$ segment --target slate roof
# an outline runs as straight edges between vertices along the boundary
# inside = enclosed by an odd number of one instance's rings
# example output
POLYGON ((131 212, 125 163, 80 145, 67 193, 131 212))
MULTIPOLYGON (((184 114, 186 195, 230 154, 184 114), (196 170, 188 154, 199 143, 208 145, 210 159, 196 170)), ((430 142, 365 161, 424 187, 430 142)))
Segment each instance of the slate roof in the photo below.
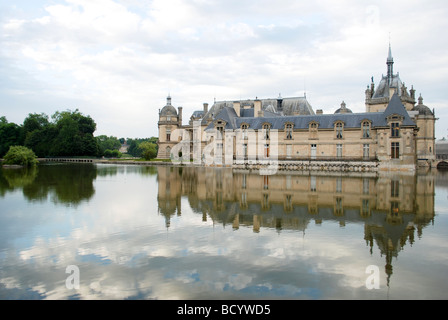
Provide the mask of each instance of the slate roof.
POLYGON ((396 88, 396 89, 401 97, 402 93, 402 90, 403 84, 398 74, 397 75, 393 75, 391 79, 391 83, 389 84, 387 76, 383 76, 373 96, 374 99, 378 98, 389 97, 389 88, 396 88))
POLYGON ((171 103, 171 97, 172 96, 168 95, 166 104, 161 110, 159 114, 161 115, 159 116, 176 116, 178 115, 176 110, 172 104, 171 103))
POLYGON ((421 115, 428 115, 433 116, 434 114, 430 109, 430 108, 423 104, 423 99, 420 94, 419 100, 418 98, 419 102, 412 110, 415 111, 419 111, 417 112, 421 115))
MULTIPOLYGON (((305 97, 291 97, 283 98, 279 97, 278 99, 260 99, 262 109, 267 117, 269 115, 275 116, 276 114, 279 116, 283 115, 287 116, 298 115, 313 115, 314 112, 312 107, 305 97), (281 101, 281 107, 280 109, 279 101, 281 101)), ((214 103, 212 107, 208 111, 203 118, 203 124, 205 124, 210 118, 215 119, 224 108, 233 108, 233 101, 219 101, 214 103)), ((253 117, 253 108, 256 100, 240 100, 241 108, 240 112, 242 117, 253 117), (243 108, 245 107, 251 107, 249 108, 243 108)))
MULTIPOLYGON (((271 123, 271 129, 276 129, 280 130, 284 129, 286 123, 292 123, 295 129, 308 129, 310 122, 314 122, 318 123, 319 129, 333 129, 336 121, 342 121, 345 128, 360 128, 363 121, 368 119, 372 124, 372 128, 379 127, 388 127, 387 117, 395 114, 403 117, 402 126, 417 126, 410 117, 397 94, 394 94, 385 111, 373 113, 348 113, 326 114, 301 115, 297 116, 280 116, 277 114, 272 114, 265 112, 265 117, 253 117, 253 110, 251 115, 248 108, 238 117, 233 107, 223 107, 214 120, 221 120, 226 122, 225 129, 239 129, 243 123, 247 123, 251 129, 261 129, 263 124, 267 123, 271 123)), ((205 130, 212 129, 215 124, 211 123, 205 130)))
POLYGON ((160 113, 161 116, 177 116, 177 112, 175 108, 171 105, 167 105, 163 107, 160 113))
POLYGON ((202 118, 204 114, 204 111, 202 110, 197 110, 193 112, 192 117, 197 118, 202 118))
POLYGON ((416 125, 412 120, 409 115, 404 106, 400 98, 397 93, 395 93, 390 100, 388 105, 385 111, 384 112, 384 117, 388 117, 394 114, 399 115, 404 117, 403 121, 402 126, 411 126, 416 125))

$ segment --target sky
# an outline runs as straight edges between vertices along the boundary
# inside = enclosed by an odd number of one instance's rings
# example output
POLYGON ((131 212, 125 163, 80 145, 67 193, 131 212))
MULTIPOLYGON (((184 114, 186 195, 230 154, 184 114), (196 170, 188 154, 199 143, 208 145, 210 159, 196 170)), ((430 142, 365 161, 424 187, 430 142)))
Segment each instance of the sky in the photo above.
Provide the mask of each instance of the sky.
POLYGON ((436 135, 438 139, 448 136, 448 43, 446 35, 448 28, 448 3, 444 0, 333 1, 261 0, 151 0, 0 0, 0 116, 5 116, 9 122, 20 124, 31 113, 44 113, 50 116, 57 111, 76 110, 93 118, 97 124, 95 135, 135 138, 158 136, 158 114, 170 94, 174 107, 183 107, 183 124, 187 123, 193 111, 202 109, 205 102, 246 99, 306 96, 314 110, 321 109, 326 113, 333 113, 344 101, 353 112, 365 112, 365 90, 373 77, 376 84, 387 71, 386 60, 390 42, 394 59, 394 69, 409 89, 413 86, 417 95, 422 95, 424 104, 436 111, 436 135))

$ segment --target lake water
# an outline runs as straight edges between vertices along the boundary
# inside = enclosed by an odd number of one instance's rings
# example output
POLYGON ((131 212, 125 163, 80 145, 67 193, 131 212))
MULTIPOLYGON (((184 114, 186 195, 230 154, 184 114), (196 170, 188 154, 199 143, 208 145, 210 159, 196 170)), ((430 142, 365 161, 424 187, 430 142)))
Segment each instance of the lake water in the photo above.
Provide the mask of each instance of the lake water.
POLYGON ((448 174, 441 172, 420 173, 413 175, 350 176, 313 173, 282 173, 272 176, 221 168, 210 168, 89 164, 45 164, 33 169, 0 169, 0 299, 167 299, 240 299, 448 299, 448 174))

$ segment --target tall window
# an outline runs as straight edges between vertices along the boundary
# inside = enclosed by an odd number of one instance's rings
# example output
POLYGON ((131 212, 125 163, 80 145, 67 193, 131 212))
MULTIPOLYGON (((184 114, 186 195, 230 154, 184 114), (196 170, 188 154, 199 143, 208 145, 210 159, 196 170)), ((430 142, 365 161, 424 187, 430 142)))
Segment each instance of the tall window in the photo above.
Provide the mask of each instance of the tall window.
POLYGON ((337 151, 336 154, 338 158, 341 158, 342 156, 342 144, 338 144, 336 150, 337 151))
POLYGON ((265 144, 264 147, 264 157, 267 158, 270 156, 270 148, 269 144, 265 144))
POLYGON ((394 159, 399 159, 399 151, 400 147, 398 142, 392 142, 391 145, 391 158, 394 159))
POLYGON ((315 144, 311 144, 311 159, 316 159, 317 153, 317 145, 315 144))
POLYGON ((166 131, 166 141, 170 141, 171 135, 171 129, 167 128, 166 131))
POLYGON ((317 139, 317 132, 318 124, 314 122, 311 122, 309 125, 309 129, 310 137, 308 138, 313 139, 317 139))
POLYGON ((338 139, 342 139, 343 137, 343 124, 339 122, 336 125, 336 138, 338 139))
POLYGON ((370 155, 368 154, 370 153, 369 150, 370 152, 369 144, 363 144, 363 157, 364 159, 368 159, 370 155))
POLYGON ((287 140, 291 140, 292 139, 293 125, 291 124, 287 124, 286 127, 286 138, 287 140))
POLYGON ((400 130, 399 123, 391 123, 391 137, 399 137, 400 135, 400 130))
POLYGON ((368 121, 364 121, 362 124, 363 138, 370 138, 370 123, 368 121))
POLYGON ((248 125, 246 124, 244 124, 241 126, 242 130, 243 139, 246 139, 244 140, 248 139, 247 133, 248 125))
POLYGON ((270 134, 270 125, 268 124, 264 124, 263 127, 264 139, 267 140, 271 138, 269 138, 270 134))

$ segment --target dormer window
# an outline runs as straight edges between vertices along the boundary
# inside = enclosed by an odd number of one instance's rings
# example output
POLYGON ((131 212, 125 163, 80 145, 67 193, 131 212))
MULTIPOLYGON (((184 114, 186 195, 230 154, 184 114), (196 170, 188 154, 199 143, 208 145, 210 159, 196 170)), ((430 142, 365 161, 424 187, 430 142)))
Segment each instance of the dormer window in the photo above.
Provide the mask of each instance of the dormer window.
POLYGON ((223 138, 224 128, 221 126, 219 126, 215 129, 217 129, 217 138, 218 140, 222 140, 223 138))
POLYGON ((317 134, 318 127, 318 123, 316 122, 310 122, 309 125, 309 139, 318 139, 317 134))
POLYGON ((247 140, 248 138, 248 125, 246 124, 242 124, 241 126, 242 132, 242 136, 244 140, 247 140))
POLYGON ((398 122, 395 122, 391 123, 391 137, 400 137, 400 124, 398 122))
POLYGON ((293 126, 292 124, 286 124, 286 139, 288 140, 292 140, 293 126))
POLYGON ((335 126, 336 134, 336 139, 343 139, 343 124, 341 122, 337 122, 335 126))
POLYGON ((226 122, 221 120, 216 120, 218 121, 215 121, 216 136, 215 139, 218 140, 222 140, 224 136, 224 127, 226 126, 226 122))
POLYGON ((368 121, 364 121, 362 124, 362 137, 365 138, 370 138, 370 122, 368 121))
POLYGON ((262 128, 264 137, 265 140, 269 140, 270 138, 270 129, 271 125, 269 124, 264 124, 262 128))

